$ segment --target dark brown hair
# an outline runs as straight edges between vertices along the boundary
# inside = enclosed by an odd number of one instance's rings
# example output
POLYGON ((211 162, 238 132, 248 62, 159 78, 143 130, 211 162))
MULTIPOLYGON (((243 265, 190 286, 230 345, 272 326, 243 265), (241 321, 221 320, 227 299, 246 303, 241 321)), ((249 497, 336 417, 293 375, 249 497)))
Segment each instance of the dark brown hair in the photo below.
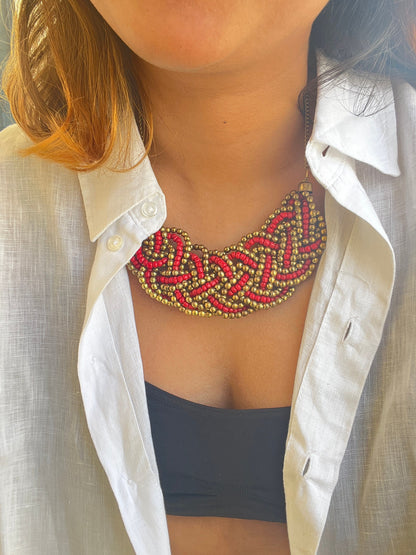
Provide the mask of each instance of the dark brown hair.
POLYGON ((339 71, 354 68, 370 73, 391 77, 400 77, 415 85, 416 79, 416 0, 331 0, 316 19, 312 28, 310 42, 314 49, 319 48, 330 57, 339 62, 339 71))

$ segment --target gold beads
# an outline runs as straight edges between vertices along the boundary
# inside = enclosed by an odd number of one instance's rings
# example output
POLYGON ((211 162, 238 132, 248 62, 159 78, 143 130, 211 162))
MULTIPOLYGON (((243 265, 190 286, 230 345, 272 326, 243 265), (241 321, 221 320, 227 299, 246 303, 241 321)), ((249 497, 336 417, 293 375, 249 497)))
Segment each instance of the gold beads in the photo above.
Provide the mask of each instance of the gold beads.
POLYGON ((312 184, 305 180, 300 183, 298 191, 293 191, 285 197, 281 206, 266 221, 260 230, 247 234, 237 244, 226 247, 223 251, 209 250, 203 245, 192 243, 187 233, 180 228, 163 228, 143 242, 142 246, 129 262, 128 267, 137 278, 144 291, 152 298, 161 303, 177 308, 188 315, 206 317, 217 315, 226 318, 240 318, 260 309, 268 309, 287 300, 294 292, 296 287, 311 275, 325 248, 326 240, 326 229, 324 219, 316 208, 312 194, 312 184))

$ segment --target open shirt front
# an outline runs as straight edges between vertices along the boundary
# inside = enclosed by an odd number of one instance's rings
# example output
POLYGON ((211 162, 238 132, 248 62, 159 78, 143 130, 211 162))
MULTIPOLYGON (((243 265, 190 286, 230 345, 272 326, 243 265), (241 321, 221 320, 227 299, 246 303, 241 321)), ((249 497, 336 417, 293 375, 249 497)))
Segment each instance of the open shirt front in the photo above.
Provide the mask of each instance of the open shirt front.
MULTIPOLYGON (((2 399, 0 403, 1 446, 0 527, 2 554, 115 554, 168 555, 171 551, 148 414, 143 373, 126 265, 143 240, 161 227, 166 217, 165 201, 148 159, 128 173, 116 173, 104 168, 79 174, 35 157, 20 158, 16 151, 31 143, 16 124, 0 133, 0 240, 1 376, 2 399)), ((407 83, 379 79, 375 92, 376 106, 365 115, 356 115, 361 77, 353 71, 340 77, 334 85, 319 90, 314 126, 306 151, 312 173, 324 188, 328 243, 317 270, 298 361, 284 467, 284 481, 291 554, 408 554, 416 552, 416 355, 415 164, 416 93, 407 83)), ((144 146, 133 123, 129 161, 138 161, 144 146)), ((320 55, 320 69, 332 63, 320 55)))

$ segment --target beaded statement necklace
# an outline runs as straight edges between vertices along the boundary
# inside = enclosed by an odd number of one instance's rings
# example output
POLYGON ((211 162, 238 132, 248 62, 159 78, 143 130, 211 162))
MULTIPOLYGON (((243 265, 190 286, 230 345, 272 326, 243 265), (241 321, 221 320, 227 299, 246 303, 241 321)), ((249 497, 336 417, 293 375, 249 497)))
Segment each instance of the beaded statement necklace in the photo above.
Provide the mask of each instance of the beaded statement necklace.
MULTIPOLYGON (((135 275, 145 292, 156 301, 175 307, 189 315, 208 317, 218 315, 227 318, 240 318, 260 309, 268 309, 288 299, 294 292, 296 287, 311 275, 325 248, 326 240, 326 228, 324 219, 315 206, 306 160, 306 177, 299 185, 297 190, 286 195, 280 207, 271 214, 260 229, 243 237, 237 244, 227 247, 222 251, 207 249, 204 245, 193 244, 188 234, 181 229, 172 227, 162 228, 145 240, 127 265, 129 270, 135 275)), ((309 117, 308 108, 305 112, 307 124, 309 117)), ((305 143, 308 137, 306 124, 305 143)))

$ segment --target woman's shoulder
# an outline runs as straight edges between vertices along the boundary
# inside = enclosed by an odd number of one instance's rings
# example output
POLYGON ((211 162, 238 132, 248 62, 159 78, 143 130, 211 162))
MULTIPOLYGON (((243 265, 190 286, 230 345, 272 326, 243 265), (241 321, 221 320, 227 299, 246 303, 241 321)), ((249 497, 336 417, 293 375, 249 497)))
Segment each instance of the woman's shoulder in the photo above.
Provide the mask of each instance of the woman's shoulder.
MULTIPOLYGON (((78 222, 82 228, 85 219, 78 175, 76 171, 70 170, 56 163, 33 154, 23 156, 21 151, 34 144, 19 125, 14 124, 7 127, 0 132, 0 222, 4 222, 8 228, 13 228, 14 232, 23 234, 28 231, 27 227, 34 226, 45 230, 53 226, 64 226, 66 222, 78 222)), ((6 236, 1 238, 6 241, 6 236)))
POLYGON ((0 131, 0 186, 3 186, 11 180, 15 181, 21 179, 26 180, 30 180, 33 187, 36 182, 45 184, 51 181, 56 182, 64 181, 69 184, 78 184, 78 179, 77 172, 68 169, 54 162, 40 157, 36 155, 22 155, 23 151, 34 144, 30 138, 18 124, 12 124, 0 131))
POLYGON ((18 124, 13 124, 0 131, 0 195, 4 208, 23 199, 26 203, 32 200, 37 203, 41 197, 46 201, 52 201, 57 198, 57 191, 60 191, 58 197, 65 191, 65 195, 80 195, 78 173, 61 165, 33 154, 23 155, 22 151, 33 145, 33 142, 18 124))
POLYGON ((15 123, 8 126, 0 131, 0 173, 3 181, 5 177, 5 172, 13 171, 13 173, 18 173, 21 169, 33 166, 38 165, 39 161, 33 156, 22 156, 21 152, 25 149, 33 145, 33 142, 19 125, 15 123))
POLYGON ((11 158, 15 158, 19 150, 31 146, 32 142, 19 125, 15 123, 6 127, 0 131, 0 162, 5 161, 11 158))

